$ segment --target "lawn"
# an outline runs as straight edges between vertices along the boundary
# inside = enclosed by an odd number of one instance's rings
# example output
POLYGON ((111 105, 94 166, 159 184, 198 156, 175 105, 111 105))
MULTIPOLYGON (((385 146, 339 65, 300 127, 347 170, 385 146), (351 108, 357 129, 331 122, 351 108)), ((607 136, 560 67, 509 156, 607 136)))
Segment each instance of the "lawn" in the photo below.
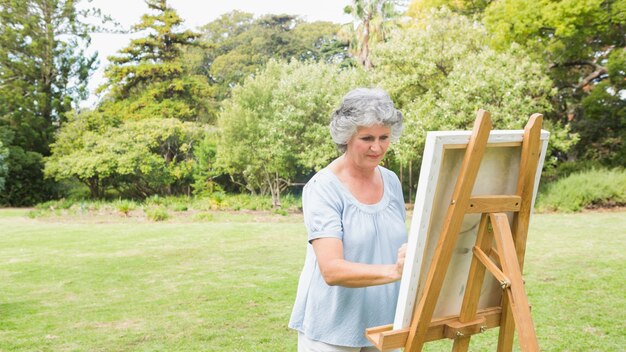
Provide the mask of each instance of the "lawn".
MULTIPOLYGON (((25 211, 4 209, 0 214, 0 351, 295 351, 296 334, 286 328, 305 251, 306 239, 300 215, 216 215, 203 222, 177 218, 159 223, 123 218, 28 218, 25 211)), ((540 346, 546 351, 622 351, 626 343, 626 212, 572 214, 538 214, 533 217, 527 251, 525 278, 540 346)), ((494 329, 472 340, 471 351, 492 351, 498 332, 494 329)), ((426 351, 449 350, 450 342, 428 343, 426 351)))

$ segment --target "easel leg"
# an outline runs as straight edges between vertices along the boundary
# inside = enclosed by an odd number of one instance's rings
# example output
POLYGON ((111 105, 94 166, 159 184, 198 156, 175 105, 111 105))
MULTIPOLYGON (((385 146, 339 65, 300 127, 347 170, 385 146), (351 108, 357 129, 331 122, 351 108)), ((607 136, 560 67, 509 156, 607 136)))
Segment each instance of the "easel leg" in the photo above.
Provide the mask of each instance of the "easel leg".
POLYGON ((502 312, 499 331, 498 345, 497 350, 499 352, 511 352, 512 350, 514 341, 515 325, 508 297, 508 295, 503 295, 502 300, 502 312))
POLYGON ((514 215, 512 230, 514 242, 519 264, 520 270, 524 268, 524 261, 529 223, 531 213, 536 171, 541 151, 541 141, 540 141, 542 122, 543 118, 541 114, 533 114, 525 127, 524 132, 520 165, 520 169, 516 194, 522 198, 519 212, 514 215))
MULTIPOLYGON (((515 325, 518 334, 520 346, 522 351, 539 351, 539 348, 530 312, 530 308, 526 294, 524 290, 524 285, 518 260, 507 216, 503 213, 492 213, 490 216, 494 231, 494 235, 499 253, 501 257, 501 264, 503 273, 508 276, 511 281, 510 286, 505 290, 507 298, 502 301, 508 303, 503 309, 510 307, 515 325)), ((508 334, 510 339, 513 334, 508 334)))
MULTIPOLYGON (((475 318, 481 291, 485 275, 485 266, 474 256, 472 260, 469 273, 459 319, 461 323, 469 322, 475 318)), ((483 214, 478 228, 476 243, 476 247, 484 252, 489 251, 494 237, 488 232, 488 221, 489 219, 487 214, 483 214)), ((464 352, 468 351, 471 336, 466 336, 455 339, 452 352, 464 352)))
POLYGON ((462 338, 455 339, 453 345, 452 352, 464 352, 468 351, 470 342, 470 337, 460 337, 462 338))
MULTIPOLYGON (((532 203, 532 197, 534 189, 535 175, 540 155, 541 143, 540 139, 543 116, 540 114, 533 114, 525 127, 520 165, 520 169, 516 194, 522 197, 523 201, 520 207, 520 211, 514 215, 513 226, 515 249, 517 254, 520 272, 523 268, 528 228, 532 203)), ((509 300, 508 295, 503 295, 502 312, 497 352, 508 352, 512 351, 515 324, 509 300)))
POLYGON ((412 352, 421 352, 426 336, 454 249, 464 216, 468 206, 471 193, 474 186, 482 158, 484 154, 492 125, 489 113, 480 109, 462 162, 458 178, 444 222, 424 287, 424 293, 414 310, 408 338, 405 347, 405 351, 412 352))

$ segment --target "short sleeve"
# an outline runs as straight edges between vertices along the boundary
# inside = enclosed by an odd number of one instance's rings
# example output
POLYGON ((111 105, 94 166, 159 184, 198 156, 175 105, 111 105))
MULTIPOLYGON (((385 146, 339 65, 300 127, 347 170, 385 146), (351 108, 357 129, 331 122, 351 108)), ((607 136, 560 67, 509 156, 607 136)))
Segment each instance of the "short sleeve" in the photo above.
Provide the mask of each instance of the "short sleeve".
POLYGON ((308 182, 304 189, 302 201, 303 205, 304 222, 307 229, 308 239, 310 243, 313 239, 329 237, 343 239, 343 228, 341 219, 343 208, 343 203, 337 189, 329 181, 318 174, 308 182))

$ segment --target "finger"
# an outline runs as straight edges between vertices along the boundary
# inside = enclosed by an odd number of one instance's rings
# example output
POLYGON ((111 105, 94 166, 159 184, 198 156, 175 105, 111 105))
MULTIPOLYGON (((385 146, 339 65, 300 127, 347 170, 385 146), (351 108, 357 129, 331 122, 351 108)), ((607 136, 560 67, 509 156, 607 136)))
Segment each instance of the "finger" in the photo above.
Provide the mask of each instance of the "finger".
POLYGON ((398 257, 404 257, 406 253, 406 243, 402 245, 398 250, 398 257))

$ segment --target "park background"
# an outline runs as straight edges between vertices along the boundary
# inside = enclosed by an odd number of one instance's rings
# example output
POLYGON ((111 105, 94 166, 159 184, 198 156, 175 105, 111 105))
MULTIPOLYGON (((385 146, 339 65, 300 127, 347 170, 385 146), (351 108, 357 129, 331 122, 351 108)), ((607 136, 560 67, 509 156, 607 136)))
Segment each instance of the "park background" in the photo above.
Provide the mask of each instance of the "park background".
POLYGON ((383 163, 401 177, 409 211, 414 197, 427 130, 470 130, 477 108, 490 110, 496 129, 521 129, 532 113, 542 113, 551 136, 530 234, 526 278, 541 345, 547 350, 608 351, 624 347, 624 250, 626 189, 626 148, 623 142, 626 129, 626 1, 575 0, 541 1, 354 0, 343 10, 350 23, 312 21, 290 14, 255 15, 234 10, 191 30, 184 21, 166 1, 146 0, 146 13, 133 28, 125 28, 87 2, 50 0, 0 1, 0 205, 0 273, 6 289, 0 307, 0 350, 291 350, 296 337, 285 329, 305 248, 299 197, 303 183, 338 154, 327 131, 330 114, 346 91, 362 85, 385 88, 405 117, 404 137, 392 147, 383 163), (132 42, 108 59, 96 101, 84 105, 99 58, 89 47, 91 34, 132 32, 132 42))

